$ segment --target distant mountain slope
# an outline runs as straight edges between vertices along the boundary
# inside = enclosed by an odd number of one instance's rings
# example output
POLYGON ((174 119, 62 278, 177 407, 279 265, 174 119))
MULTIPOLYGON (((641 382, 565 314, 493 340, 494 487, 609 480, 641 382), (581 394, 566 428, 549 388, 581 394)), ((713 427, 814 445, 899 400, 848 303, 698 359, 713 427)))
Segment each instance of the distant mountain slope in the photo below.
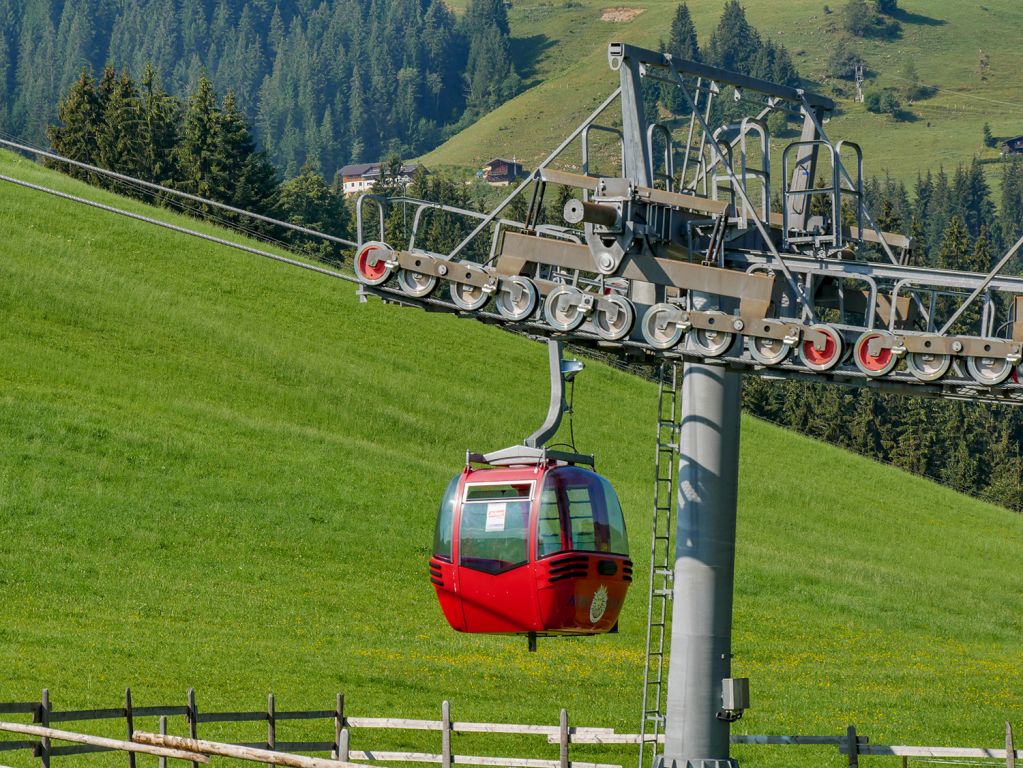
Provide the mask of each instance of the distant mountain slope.
MULTIPOLYGON (((519 440, 545 412, 546 360, 540 345, 470 321, 357 301, 352 286, 0 183, 0 666, 0 701, 31 700, 46 685, 59 707, 113 706, 131 684, 137 705, 181 701, 187 686, 197 686, 204 711, 258 709, 271 689, 280 708, 323 708, 342 690, 350 715, 437 718, 441 698, 451 698, 458 719, 554 723, 560 706, 568 706, 573 723, 637 731, 642 665, 656 391, 648 382, 590 363, 577 386, 575 435, 619 490, 626 510, 637 577, 617 636, 541 643, 539 654, 528 654, 523 639, 457 635, 448 629, 435 602, 426 567, 436 506, 445 483, 464 461, 466 448, 491 448, 519 440)), ((1023 517, 755 420, 743 419, 734 672, 752 678, 753 705, 735 732, 839 734, 852 722, 874 742, 999 745, 1004 721, 1019 719, 1023 670, 1023 578, 1018 567, 1023 517)), ((181 222, 164 210, 146 208, 0 153, 0 172, 181 222)), ((740 762, 773 768, 843 764, 833 748, 736 748, 740 762)), ((556 755, 541 739, 513 742, 460 736, 458 753, 556 755)), ((633 765, 633 749, 573 746, 574 759, 633 765)), ((436 735, 372 736, 375 747, 436 751, 436 735)), ((222 728, 221 738, 260 739, 259 730, 222 728)), ((36 765, 28 754, 5 753, 4 762, 18 768, 36 765)), ((298 722, 288 738, 325 739, 298 722)), ((368 737, 356 729, 352 747, 365 748, 368 737)))
MULTIPOLYGON (((988 121, 995 137, 1023 135, 1023 105, 1018 74, 1023 66, 1023 51, 1018 44, 1018 31, 1023 25, 1023 6, 1013 0, 991 0, 981 4, 944 0, 899 0, 901 37, 894 40, 856 40, 871 73, 866 88, 903 87, 906 62, 912 61, 922 83, 941 88, 935 95, 911 105, 912 119, 901 122, 866 112, 863 105, 852 102, 850 83, 840 83, 840 113, 830 122, 830 133, 863 145, 868 176, 889 174, 912 181, 919 169, 951 167, 976 155, 994 160, 998 151, 983 147, 982 126, 988 121), (986 81, 978 74, 981 51, 991 57, 986 81)), ((422 158, 425 163, 473 166, 496 155, 515 155, 527 164, 539 162, 618 82, 606 63, 606 44, 615 39, 650 47, 667 38, 675 0, 640 0, 616 5, 595 0, 576 0, 563 4, 522 0, 513 4, 510 14, 513 36, 530 42, 518 50, 520 70, 531 64, 532 87, 422 158), (643 12, 624 22, 601 21, 607 9, 623 6, 643 12)), ((786 45, 802 75, 816 82, 811 86, 830 93, 835 83, 827 79, 827 61, 842 34, 841 0, 831 3, 829 15, 820 0, 761 0, 745 4, 748 17, 762 33, 786 45)), ((720 15, 724 0, 690 0, 689 4, 702 44, 706 43, 720 15)))

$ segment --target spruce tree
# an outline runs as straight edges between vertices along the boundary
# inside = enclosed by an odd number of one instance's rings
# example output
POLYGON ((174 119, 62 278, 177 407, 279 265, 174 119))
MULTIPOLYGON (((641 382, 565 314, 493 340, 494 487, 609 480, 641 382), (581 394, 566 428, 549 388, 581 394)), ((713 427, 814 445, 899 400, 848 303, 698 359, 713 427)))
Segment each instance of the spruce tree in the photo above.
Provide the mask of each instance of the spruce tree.
POLYGON ((970 238, 961 216, 955 214, 948 222, 943 234, 938 251, 938 266, 943 269, 961 270, 968 267, 968 260, 971 250, 970 238))
POLYGON ((707 49, 707 62, 715 66, 745 74, 751 74, 751 66, 762 45, 761 37, 748 21, 744 9, 738 0, 727 0, 719 22, 710 39, 707 49))
POLYGON ((250 129, 238 106, 232 91, 227 91, 216 122, 218 126, 216 176, 213 181, 217 199, 242 209, 265 213, 272 209, 277 189, 276 172, 264 153, 258 151, 250 129))
POLYGON ((987 228, 983 227, 974 243, 973 249, 966 265, 969 270, 974 272, 987 273, 993 265, 993 259, 992 246, 987 228))
POLYGON ((143 164, 143 146, 141 140, 142 110, 136 85, 127 72, 123 72, 114 82, 104 103, 102 121, 97 134, 97 151, 99 163, 102 167, 130 176, 140 176, 143 164))
POLYGON ((975 493, 978 477, 978 462, 967 441, 961 438, 955 442, 952 452, 946 456, 946 461, 940 473, 940 479, 943 484, 955 490, 965 493, 975 493))
POLYGON ((1003 165, 1003 175, 1000 213, 1002 242, 1007 247, 1012 246, 1023 233, 1023 163, 1018 156, 1013 156, 1003 165))
POLYGON ((899 423, 894 432, 893 438, 888 446, 890 461, 899 468, 921 475, 929 474, 934 433, 933 420, 929 415, 930 401, 917 397, 900 398, 899 423))
POLYGON ((1017 511, 1023 511, 1023 461, 1020 456, 1018 446, 1008 430, 1001 429, 993 445, 989 449, 992 461, 987 485, 983 490, 982 495, 992 502, 1017 511))
MULTIPOLYGON (((696 29, 691 17, 687 2, 682 2, 677 6, 672 22, 668 41, 664 50, 675 58, 699 62, 703 59, 699 47, 696 29)), ((689 113, 688 105, 679 88, 667 83, 660 84, 661 92, 661 101, 668 110, 677 115, 685 115, 689 113)))
MULTIPOLYGON (((307 164, 299 175, 281 184, 278 202, 278 210, 283 218, 293 224, 341 237, 348 236, 350 227, 347 210, 340 195, 330 188, 314 166, 307 164)), ((340 247, 327 241, 300 236, 303 250, 319 258, 339 264, 342 257, 340 247)))
POLYGON ((350 145, 349 157, 353 162, 364 161, 368 155, 367 148, 367 134, 369 127, 365 112, 365 96, 360 69, 356 68, 353 73, 349 98, 350 107, 349 111, 350 119, 349 127, 350 145))
POLYGON ((220 113, 212 83, 204 74, 199 80, 188 101, 176 158, 180 176, 180 188, 191 193, 211 199, 217 192, 217 181, 222 178, 220 138, 220 113))
POLYGON ((178 124, 181 108, 180 103, 161 88, 157 80, 155 68, 147 63, 140 85, 141 120, 140 127, 141 161, 140 174, 143 178, 156 183, 170 182, 177 176, 174 164, 174 149, 178 140, 178 124))
MULTIPOLYGON (((99 98, 94 81, 88 71, 83 69, 78 79, 61 101, 57 110, 58 124, 49 126, 47 130, 47 136, 55 153, 91 165, 97 165, 97 136, 103 117, 99 98)), ((85 179, 90 177, 90 173, 69 166, 66 170, 72 176, 85 179)))
POLYGON ((928 251, 933 257, 932 264, 938 267, 938 252, 943 235, 951 215, 951 199, 948 178, 943 167, 939 165, 939 169, 934 178, 924 220, 926 224, 925 230, 928 251))

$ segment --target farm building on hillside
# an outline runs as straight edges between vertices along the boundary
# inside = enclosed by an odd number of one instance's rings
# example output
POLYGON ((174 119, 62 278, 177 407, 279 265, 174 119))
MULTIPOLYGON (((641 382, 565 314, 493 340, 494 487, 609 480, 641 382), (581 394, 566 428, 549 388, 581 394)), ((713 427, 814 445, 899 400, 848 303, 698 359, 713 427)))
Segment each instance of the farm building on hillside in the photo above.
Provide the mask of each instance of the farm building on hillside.
MULTIPOLYGON (((346 165, 339 172, 342 178, 342 189, 345 196, 356 194, 369 191, 381 176, 381 163, 362 163, 346 165)), ((398 180, 403 186, 410 183, 419 166, 410 164, 402 166, 401 175, 398 180)))
POLYGON ((524 171, 522 165, 516 161, 496 158, 484 165, 479 175, 486 182, 494 186, 502 186, 510 184, 523 175, 524 171))
POLYGON ((1018 136, 1006 140, 1001 143, 1001 154, 1023 154, 1023 136, 1018 136))

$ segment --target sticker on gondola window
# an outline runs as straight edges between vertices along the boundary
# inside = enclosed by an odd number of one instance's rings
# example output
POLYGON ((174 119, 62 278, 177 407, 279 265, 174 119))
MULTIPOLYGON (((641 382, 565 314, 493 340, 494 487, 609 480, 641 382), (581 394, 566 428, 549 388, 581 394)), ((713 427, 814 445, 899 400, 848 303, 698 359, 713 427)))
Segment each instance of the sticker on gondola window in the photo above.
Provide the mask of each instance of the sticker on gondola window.
POLYGON ((605 613, 608 601, 608 591, 605 585, 601 585, 594 595, 593 599, 590 606, 589 615, 592 624, 598 623, 605 613))
POLYGON ((485 532, 491 532, 504 531, 507 511, 507 505, 503 503, 491 503, 487 505, 487 511, 485 527, 485 532))

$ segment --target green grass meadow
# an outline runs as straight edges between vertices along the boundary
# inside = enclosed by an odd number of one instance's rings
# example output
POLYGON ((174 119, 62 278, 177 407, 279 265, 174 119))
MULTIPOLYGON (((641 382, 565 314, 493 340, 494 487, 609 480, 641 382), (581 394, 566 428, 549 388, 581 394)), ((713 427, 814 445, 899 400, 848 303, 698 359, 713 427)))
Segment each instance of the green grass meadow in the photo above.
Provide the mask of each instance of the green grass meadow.
MULTIPOLYGON (((577 387, 575 436, 617 487, 625 507, 638 576, 623 613, 620 635, 544 642, 530 655, 523 639, 457 635, 444 622, 427 575, 435 506, 468 449, 493 449, 519 440, 536 426, 546 409, 546 354, 540 345, 470 321, 358 301, 353 286, 0 182, 0 701, 33 700, 48 686, 57 708, 114 706, 130 685, 137 705, 180 703, 193 685, 203 711, 259 709, 273 690, 279 709, 328 708, 341 690, 350 715, 438 718, 441 699, 451 699, 455 719, 554 724, 565 706, 575 724, 637 731, 642 671, 656 389, 652 384, 590 362, 577 387)), ((743 420, 734 674, 751 678, 753 706, 733 732, 839 734, 851 722, 874 742, 998 746, 1004 722, 1023 716, 1023 581, 1020 570, 1023 517, 752 419, 743 420)), ((747 747, 734 750, 744 765, 839 766, 843 760, 834 749, 747 747)), ((3 153, 0 172, 136 209, 143 208, 3 153)), ((458 736, 456 753, 557 755, 540 742, 458 736)), ((356 731, 352 748, 440 750, 428 736, 356 731)), ((575 759, 633 764, 635 750, 579 747, 575 759)), ((262 725, 209 726, 202 735, 247 740, 263 739, 262 725)), ((296 722, 277 738, 332 738, 296 722)), ((55 768, 114 763, 114 759, 56 758, 55 768)), ((3 753, 3 763, 19 768, 33 764, 27 753, 3 753)))
MULTIPOLYGON (((922 83, 939 88, 932 97, 904 106, 911 116, 906 122, 870 113, 852 99, 852 83, 840 82, 839 108, 827 129, 832 140, 846 139, 863 145, 866 177, 890 175, 912 183, 918 172, 970 162, 974 155, 991 162, 991 182, 999 181, 998 150, 983 147, 982 126, 988 121, 996 138, 1023 135, 1023 102, 1018 85, 1023 53, 1018 44, 1023 8, 1016 0, 986 0, 982 4, 955 0, 899 0, 901 35, 893 40, 866 39, 854 42, 869 63, 866 90, 904 86, 904 64, 912 60, 922 83), (990 71, 983 81, 979 71, 980 51, 990 55, 990 71)), ((509 11, 517 68, 531 87, 421 158, 427 166, 478 166, 495 156, 515 156, 529 168, 540 161, 618 85, 618 76, 607 67, 607 43, 618 40, 656 49, 659 40, 667 40, 677 0, 631 0, 619 3, 585 0, 560 3, 549 0, 515 0, 509 11), (601 21, 602 13, 608 8, 628 8, 643 11, 629 22, 601 21)), ((759 0, 745 4, 749 20, 765 35, 785 45, 810 87, 830 93, 835 83, 827 80, 827 60, 842 34, 841 0, 830 3, 831 13, 825 13, 822 0, 759 0)), ((688 4, 702 44, 706 44, 720 16, 725 0, 689 0, 688 4)), ((780 166, 782 144, 775 146, 775 162, 780 166)))

